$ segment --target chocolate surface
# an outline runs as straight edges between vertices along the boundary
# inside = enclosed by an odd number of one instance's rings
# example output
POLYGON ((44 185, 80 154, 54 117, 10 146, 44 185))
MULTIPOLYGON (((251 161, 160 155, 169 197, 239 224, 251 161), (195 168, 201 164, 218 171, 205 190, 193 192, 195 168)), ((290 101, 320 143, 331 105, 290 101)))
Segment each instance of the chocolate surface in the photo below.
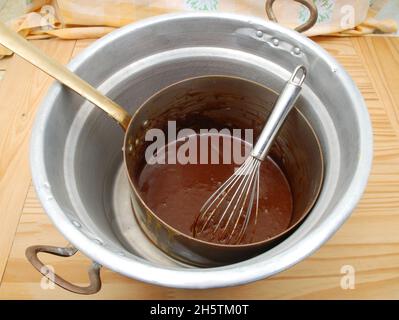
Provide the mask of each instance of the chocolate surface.
MULTIPOLYGON (((208 164, 201 164, 201 153, 203 149, 197 148, 197 154, 188 161, 188 148, 179 153, 182 146, 190 141, 200 145, 200 134, 188 138, 171 142, 163 150, 164 157, 158 157, 166 163, 144 164, 137 177, 138 190, 145 203, 156 215, 166 223, 183 233, 192 236, 192 225, 200 211, 201 207, 217 188, 233 174, 235 169, 240 165, 230 161, 225 165, 222 145, 224 140, 220 139, 220 148, 212 148, 211 143, 206 143, 208 164), (180 160, 175 163, 170 163, 168 156, 174 151, 189 163, 183 165, 180 160), (218 164, 210 164, 213 156, 218 164)), ((261 164, 260 174, 259 210, 256 227, 251 223, 241 243, 250 243, 265 240, 277 235, 286 230, 290 225, 292 217, 293 205, 292 195, 289 184, 283 172, 273 160, 269 157, 261 164)), ((231 149, 230 160, 234 160, 238 149, 240 156, 244 159, 243 155, 248 145, 239 140, 240 147, 236 150, 231 149)), ((210 239, 209 234, 205 233, 196 236, 200 239, 217 243, 217 239, 210 239)))

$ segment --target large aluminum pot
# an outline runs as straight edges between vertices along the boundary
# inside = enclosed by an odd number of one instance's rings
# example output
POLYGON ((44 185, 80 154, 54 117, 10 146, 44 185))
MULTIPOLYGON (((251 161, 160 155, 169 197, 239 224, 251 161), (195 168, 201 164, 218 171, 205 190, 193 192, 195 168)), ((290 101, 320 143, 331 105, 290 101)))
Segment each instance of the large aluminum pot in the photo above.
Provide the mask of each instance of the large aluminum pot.
POLYGON ((160 89, 187 78, 208 75, 223 75, 244 78, 279 92, 290 73, 297 65, 302 64, 309 70, 307 81, 297 105, 312 127, 322 147, 325 169, 324 181, 319 198, 307 218, 293 234, 273 248, 253 258, 237 263, 215 268, 197 268, 175 261, 158 249, 144 236, 131 211, 127 179, 122 166, 123 131, 100 111, 57 83, 53 85, 38 112, 31 143, 31 162, 34 185, 45 210, 58 229, 76 248, 33 247, 26 253, 39 267, 40 263, 36 258, 37 252, 44 251, 66 256, 73 255, 78 249, 95 262, 90 272, 92 283, 88 288, 79 288, 58 277, 55 282, 70 290, 82 293, 96 292, 99 288, 99 265, 103 265, 126 276, 159 285, 184 288, 209 288, 243 284, 276 274, 305 258, 322 245, 350 215, 365 188, 372 161, 372 129, 365 104, 356 86, 338 62, 312 41, 297 33, 270 22, 250 17, 226 14, 193 14, 160 16, 125 27, 96 42, 70 63, 69 68, 114 99, 132 113, 147 99, 160 89))

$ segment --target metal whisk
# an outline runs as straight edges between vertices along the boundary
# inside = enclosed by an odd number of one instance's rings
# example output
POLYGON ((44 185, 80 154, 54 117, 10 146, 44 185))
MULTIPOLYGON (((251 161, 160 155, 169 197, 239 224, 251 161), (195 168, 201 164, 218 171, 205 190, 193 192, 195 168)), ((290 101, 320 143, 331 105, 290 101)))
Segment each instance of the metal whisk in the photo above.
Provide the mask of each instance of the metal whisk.
POLYGON ((256 226, 258 214, 259 196, 260 167, 261 163, 266 157, 269 150, 283 123, 297 100, 306 76, 306 68, 301 65, 296 68, 290 79, 286 84, 276 103, 268 120, 260 135, 258 140, 246 161, 237 169, 233 175, 218 188, 206 202, 201 209, 193 225, 193 236, 196 237, 204 233, 210 236, 213 241, 216 237, 218 242, 229 244, 238 244, 242 241, 252 216, 254 219, 253 225, 256 226))

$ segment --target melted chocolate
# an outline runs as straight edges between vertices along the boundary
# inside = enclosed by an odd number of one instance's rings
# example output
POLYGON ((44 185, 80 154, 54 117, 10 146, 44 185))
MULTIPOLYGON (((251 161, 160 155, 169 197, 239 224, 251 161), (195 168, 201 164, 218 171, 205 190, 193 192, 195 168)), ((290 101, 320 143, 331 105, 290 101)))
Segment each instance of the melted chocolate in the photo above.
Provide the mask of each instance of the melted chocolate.
MULTIPOLYGON (((209 163, 213 154, 217 153, 214 159, 218 159, 219 164, 202 164, 200 152, 195 156, 191 158, 191 163, 182 164, 178 160, 176 164, 170 164, 164 156, 165 164, 151 164, 145 163, 137 178, 139 192, 148 207, 161 219, 166 223, 183 233, 192 236, 192 225, 198 215, 201 208, 206 201, 219 186, 230 177, 239 166, 231 162, 227 164, 223 164, 224 155, 219 150, 212 149, 209 142, 207 158, 209 163)), ((269 156, 261 165, 260 172, 259 212, 256 227, 250 226, 241 243, 253 243, 271 238, 283 232, 289 227, 292 218, 293 202, 290 187, 284 173, 269 156)), ((165 150, 164 155, 168 156, 174 149, 178 150, 186 142, 194 140, 199 147, 199 135, 169 143, 165 150)), ((216 238, 211 240, 208 235, 204 233, 196 236, 203 240, 217 242, 216 238)), ((241 157, 248 146, 240 140, 240 150, 241 157)), ((235 159, 232 153, 230 159, 235 159)))

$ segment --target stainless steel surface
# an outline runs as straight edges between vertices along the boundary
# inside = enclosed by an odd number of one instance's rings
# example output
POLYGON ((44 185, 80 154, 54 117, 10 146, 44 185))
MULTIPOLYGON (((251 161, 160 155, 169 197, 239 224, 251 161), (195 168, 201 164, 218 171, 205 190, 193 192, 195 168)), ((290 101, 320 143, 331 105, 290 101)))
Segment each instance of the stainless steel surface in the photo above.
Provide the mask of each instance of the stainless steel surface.
POLYGON ((266 124, 259 137, 251 153, 251 156, 263 161, 267 155, 280 129, 297 100, 302 89, 302 86, 306 76, 306 68, 303 66, 298 66, 294 71, 290 79, 285 86, 278 99, 268 119, 266 124))
MULTIPOLYGON (((306 68, 303 66, 298 66, 295 70, 279 96, 276 103, 271 112, 263 129, 260 134, 250 155, 242 165, 235 171, 233 175, 222 184, 210 197, 204 204, 193 225, 193 236, 195 237, 207 230, 211 232, 212 236, 211 240, 221 243, 231 244, 240 244, 250 223, 256 227, 258 215, 259 203, 259 178, 260 162, 265 159, 278 133, 298 98, 304 81, 306 76, 306 68)), ((241 97, 245 97, 244 92, 241 97)), ((296 164, 300 167, 302 164, 296 164)))
POLYGON ((305 258, 322 245, 346 220, 357 203, 366 185, 372 162, 372 134, 370 120, 362 97, 351 79, 337 61, 312 41, 295 32, 261 19, 227 14, 191 14, 160 16, 122 28, 96 42, 81 54, 69 65, 70 69, 132 112, 150 96, 165 86, 190 77, 212 74, 221 74, 246 78, 267 86, 279 93, 292 69, 301 64, 310 72, 297 104, 317 134, 321 143, 325 164, 325 177, 319 198, 305 221, 290 237, 264 253, 242 262, 217 268, 187 268, 148 259, 125 247, 119 239, 120 235, 112 225, 109 212, 113 213, 111 200, 103 196, 109 177, 114 177, 121 163, 123 133, 118 126, 79 96, 57 84, 50 89, 37 115, 31 143, 31 163, 33 180, 39 197, 48 215, 66 239, 91 259, 121 274, 155 284, 183 288, 208 288, 243 284, 276 274, 305 258), (262 37, 257 36, 258 31, 263 33, 262 37))

